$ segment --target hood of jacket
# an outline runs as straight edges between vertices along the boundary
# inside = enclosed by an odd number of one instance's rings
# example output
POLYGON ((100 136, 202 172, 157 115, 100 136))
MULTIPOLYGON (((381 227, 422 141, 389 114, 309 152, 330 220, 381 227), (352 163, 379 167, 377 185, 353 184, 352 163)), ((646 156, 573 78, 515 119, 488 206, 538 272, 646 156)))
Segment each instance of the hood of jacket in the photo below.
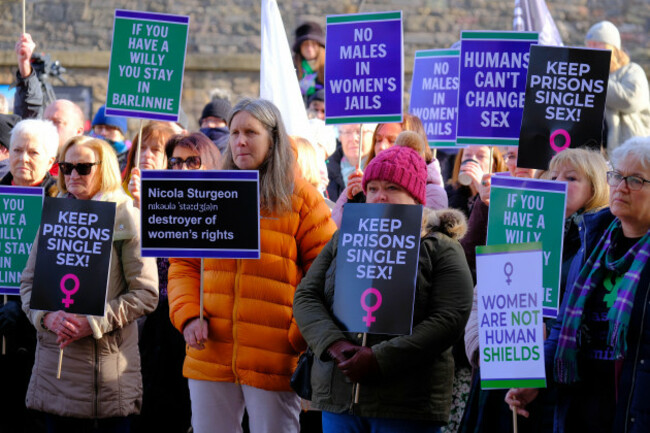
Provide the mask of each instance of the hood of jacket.
POLYGON ((444 234, 455 240, 460 241, 465 235, 467 231, 467 219, 461 211, 449 208, 438 210, 434 210, 424 207, 423 212, 421 238, 430 236, 437 232, 444 234))

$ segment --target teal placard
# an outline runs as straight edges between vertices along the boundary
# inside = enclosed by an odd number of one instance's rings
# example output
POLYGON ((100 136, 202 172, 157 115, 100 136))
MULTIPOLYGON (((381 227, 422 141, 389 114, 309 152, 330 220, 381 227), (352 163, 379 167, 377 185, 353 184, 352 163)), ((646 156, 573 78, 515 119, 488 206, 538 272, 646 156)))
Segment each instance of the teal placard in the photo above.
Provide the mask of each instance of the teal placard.
POLYGON ((543 274, 543 285, 544 289, 543 306, 544 317, 556 317, 559 307, 560 276, 562 259, 564 216, 566 205, 566 183, 542 180, 493 176, 491 185, 487 241, 487 245, 542 242, 544 263, 543 274))
POLYGON ((109 71, 106 105, 106 114, 166 121, 177 121, 180 107, 184 68, 189 25, 189 17, 184 16, 121 10, 115 10, 113 38, 109 71))
POLYGON ((15 295, 19 294, 21 276, 25 266, 40 224, 43 201, 43 189, 39 187, 28 187, 0 186, 0 294, 15 295))

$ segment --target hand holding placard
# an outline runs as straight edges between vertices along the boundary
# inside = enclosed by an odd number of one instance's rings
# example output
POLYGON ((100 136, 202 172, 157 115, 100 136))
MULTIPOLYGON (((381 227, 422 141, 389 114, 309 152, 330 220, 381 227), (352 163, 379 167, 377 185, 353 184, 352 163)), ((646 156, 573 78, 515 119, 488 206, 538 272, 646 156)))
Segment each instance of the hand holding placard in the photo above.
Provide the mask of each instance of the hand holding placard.
POLYGON ((512 411, 516 410, 517 414, 521 415, 527 418, 531 414, 524 408, 529 404, 536 399, 539 393, 539 388, 512 388, 506 393, 505 401, 510 407, 512 411))
POLYGON ((183 335, 187 345, 197 350, 202 350, 205 348, 204 343, 208 337, 208 329, 207 322, 200 318, 195 318, 186 325, 183 330, 183 335))

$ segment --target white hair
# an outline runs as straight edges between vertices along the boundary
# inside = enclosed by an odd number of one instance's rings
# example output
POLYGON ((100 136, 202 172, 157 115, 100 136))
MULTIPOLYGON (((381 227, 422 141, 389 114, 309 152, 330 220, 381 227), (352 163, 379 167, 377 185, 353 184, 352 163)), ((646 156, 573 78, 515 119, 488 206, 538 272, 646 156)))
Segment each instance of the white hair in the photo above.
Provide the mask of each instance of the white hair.
POLYGON ((616 148, 610 153, 610 157, 613 167, 617 168, 619 162, 629 156, 633 156, 634 160, 638 161, 646 172, 650 170, 650 137, 632 137, 624 142, 623 144, 616 148))
POLYGON ((34 138, 43 146, 49 157, 56 157, 59 145, 59 137, 57 129, 52 122, 48 120, 30 119, 26 119, 17 123, 11 131, 10 144, 9 148, 11 149, 18 138, 24 136, 28 136, 34 138))
POLYGON ((231 95, 229 90, 221 88, 214 88, 209 92, 210 101, 214 101, 216 99, 222 99, 231 102, 231 95))

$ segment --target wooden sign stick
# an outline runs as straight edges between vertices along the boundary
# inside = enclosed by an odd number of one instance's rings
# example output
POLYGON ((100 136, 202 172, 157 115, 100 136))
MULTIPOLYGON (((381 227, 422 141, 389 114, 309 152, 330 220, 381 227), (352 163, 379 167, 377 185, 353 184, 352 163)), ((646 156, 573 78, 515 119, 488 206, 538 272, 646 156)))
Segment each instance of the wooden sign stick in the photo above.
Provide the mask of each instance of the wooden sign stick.
POLYGON ((141 167, 140 166, 140 157, 142 141, 142 135, 143 121, 144 120, 140 119, 139 126, 138 141, 137 146, 135 150, 136 154, 135 155, 134 166, 137 168, 141 167))
POLYGON ((361 166, 362 151, 363 143, 362 144, 363 136, 363 124, 360 124, 359 137, 358 158, 358 159, 356 167, 357 170, 360 170, 361 166))
MULTIPOLYGON (((6 339, 3 333, 2 340, 2 355, 5 355, 6 353, 6 339)), ((7 295, 4 295, 3 298, 3 305, 6 305, 8 301, 8 299, 7 295)))
MULTIPOLYGON (((355 388, 354 403, 357 404, 359 400, 360 389, 360 385, 359 383, 355 383, 355 388)), ((366 345, 367 339, 367 333, 363 333, 362 346, 363 347, 367 346, 366 345)))
POLYGON ((200 281, 200 327, 202 327, 203 318, 204 314, 203 315, 204 297, 204 258, 201 258, 200 281))
POLYGON ((488 174, 492 174, 493 170, 493 158, 494 146, 490 146, 489 163, 489 170, 488 174))
POLYGON ((62 363, 63 357, 63 350, 61 347, 59 355, 59 360, 57 372, 57 380, 59 380, 61 376, 62 363))

